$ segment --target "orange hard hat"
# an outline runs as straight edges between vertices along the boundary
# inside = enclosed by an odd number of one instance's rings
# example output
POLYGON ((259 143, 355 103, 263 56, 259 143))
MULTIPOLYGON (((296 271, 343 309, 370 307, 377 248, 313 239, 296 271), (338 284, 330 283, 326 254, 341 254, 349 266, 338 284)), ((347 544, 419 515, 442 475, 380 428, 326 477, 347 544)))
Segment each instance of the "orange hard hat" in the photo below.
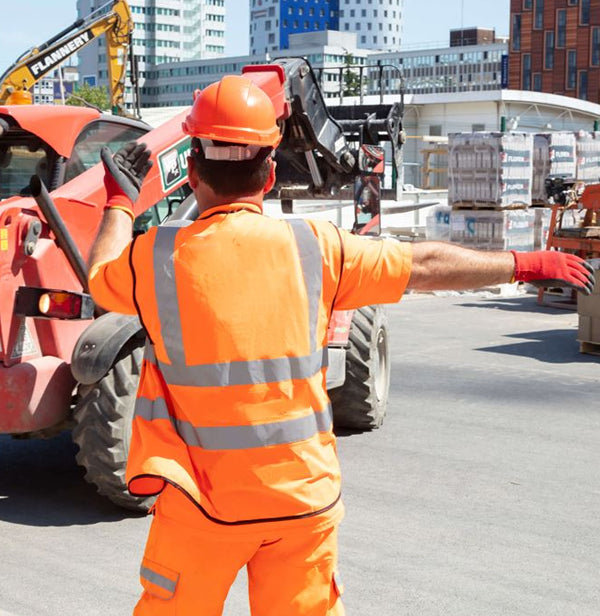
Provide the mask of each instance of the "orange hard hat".
POLYGON ((282 137, 278 126, 274 107, 268 95, 251 81, 243 76, 228 75, 203 90, 197 90, 194 95, 194 101, 191 111, 182 125, 184 133, 196 138, 232 143, 276 148, 282 137))

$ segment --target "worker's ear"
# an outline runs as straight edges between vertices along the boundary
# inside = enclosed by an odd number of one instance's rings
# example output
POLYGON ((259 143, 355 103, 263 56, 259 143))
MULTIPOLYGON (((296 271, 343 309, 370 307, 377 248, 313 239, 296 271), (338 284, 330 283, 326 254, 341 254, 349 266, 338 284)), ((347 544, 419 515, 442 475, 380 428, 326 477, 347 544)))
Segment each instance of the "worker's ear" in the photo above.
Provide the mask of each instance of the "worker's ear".
POLYGON ((263 189, 263 193, 266 194, 270 192, 275 185, 276 177, 276 172, 275 174, 276 167, 276 163, 274 159, 270 158, 270 170, 268 178, 263 189))
POLYGON ((187 168, 188 182, 192 190, 195 190, 198 184, 198 177, 195 166, 194 160, 191 156, 187 156, 187 168))

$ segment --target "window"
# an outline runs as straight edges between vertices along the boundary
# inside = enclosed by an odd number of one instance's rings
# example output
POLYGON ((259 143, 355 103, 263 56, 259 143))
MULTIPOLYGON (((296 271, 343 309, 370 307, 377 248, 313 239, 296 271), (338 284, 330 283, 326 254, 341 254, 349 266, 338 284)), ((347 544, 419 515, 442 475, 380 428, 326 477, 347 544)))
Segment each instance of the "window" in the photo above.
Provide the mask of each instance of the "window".
POLYGON ((531 90, 531 54, 523 54, 522 84, 522 90, 531 90))
POLYGON ((566 44, 566 30, 567 14, 565 9, 557 10, 557 23, 556 46, 558 48, 564 48, 566 44))
POLYGON ((577 55, 575 50, 568 50, 567 71, 567 82, 566 87, 568 90, 572 90, 576 88, 577 70, 577 55))
POLYGON ((600 29, 599 27, 592 28, 591 37, 592 40, 591 45, 591 57, 590 64, 593 66, 600 66, 600 29))
POLYGON ((544 69, 554 69, 554 43, 555 35, 554 31, 547 31, 545 34, 545 40, 544 63, 544 69))
POLYGON ((142 129, 127 126, 120 123, 103 120, 88 125, 78 137, 69 160, 66 165, 65 182, 69 181, 93 166, 100 162, 100 151, 103 145, 107 145, 113 153, 129 141, 137 139, 146 132, 142 129))
POLYGON ((531 10, 533 5, 533 0, 523 0, 523 10, 531 10))
POLYGON ((2 138, 2 149, 0 153, 0 199, 8 198, 17 195, 30 195, 29 182, 32 175, 37 174, 46 184, 50 191, 50 170, 55 166, 55 156, 50 149, 27 132, 26 143, 17 137, 13 140, 10 133, 2 138))
POLYGON ((588 100, 588 73, 585 69, 579 72, 578 95, 578 99, 579 98, 583 100, 588 100))
POLYGON ((537 92, 541 92, 542 90, 542 74, 540 73, 534 73, 533 76, 533 90, 537 92))
POLYGON ((512 51, 520 51, 521 47, 521 16, 522 15, 518 14, 513 15, 512 34, 512 51))
POLYGON ((589 25, 590 21, 590 0, 581 0, 580 13, 580 25, 589 25))
POLYGON ((544 0, 535 0, 534 29, 542 29, 544 20, 544 0))

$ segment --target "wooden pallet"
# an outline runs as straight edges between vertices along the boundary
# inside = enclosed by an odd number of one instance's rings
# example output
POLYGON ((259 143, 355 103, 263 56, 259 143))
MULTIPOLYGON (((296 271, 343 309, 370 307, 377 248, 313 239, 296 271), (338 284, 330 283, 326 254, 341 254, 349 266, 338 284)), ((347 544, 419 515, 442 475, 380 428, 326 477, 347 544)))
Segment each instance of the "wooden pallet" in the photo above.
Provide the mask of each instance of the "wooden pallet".
POLYGON ((524 210, 530 206, 526 204, 511 204, 510 206, 500 207, 488 202, 461 202, 456 202, 452 204, 452 210, 478 210, 491 211, 524 210))
POLYGON ((590 227, 572 228, 564 228, 559 231, 555 234, 556 237, 571 238, 592 238, 596 239, 600 238, 600 227, 594 226, 588 226, 590 227))
POLYGON ((600 356, 600 343, 596 342, 584 341, 580 341, 580 352, 582 353, 600 356))

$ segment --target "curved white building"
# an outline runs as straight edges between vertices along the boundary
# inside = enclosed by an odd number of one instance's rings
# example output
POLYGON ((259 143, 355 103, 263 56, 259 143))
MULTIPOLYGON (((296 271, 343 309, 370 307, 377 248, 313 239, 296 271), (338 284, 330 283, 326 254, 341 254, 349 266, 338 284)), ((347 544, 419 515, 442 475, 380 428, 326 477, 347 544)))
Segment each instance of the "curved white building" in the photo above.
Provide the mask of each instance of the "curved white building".
POLYGON ((357 36, 358 47, 376 50, 395 51, 400 48, 402 35, 402 24, 403 0, 339 0, 339 27, 341 31, 355 32, 357 36))

